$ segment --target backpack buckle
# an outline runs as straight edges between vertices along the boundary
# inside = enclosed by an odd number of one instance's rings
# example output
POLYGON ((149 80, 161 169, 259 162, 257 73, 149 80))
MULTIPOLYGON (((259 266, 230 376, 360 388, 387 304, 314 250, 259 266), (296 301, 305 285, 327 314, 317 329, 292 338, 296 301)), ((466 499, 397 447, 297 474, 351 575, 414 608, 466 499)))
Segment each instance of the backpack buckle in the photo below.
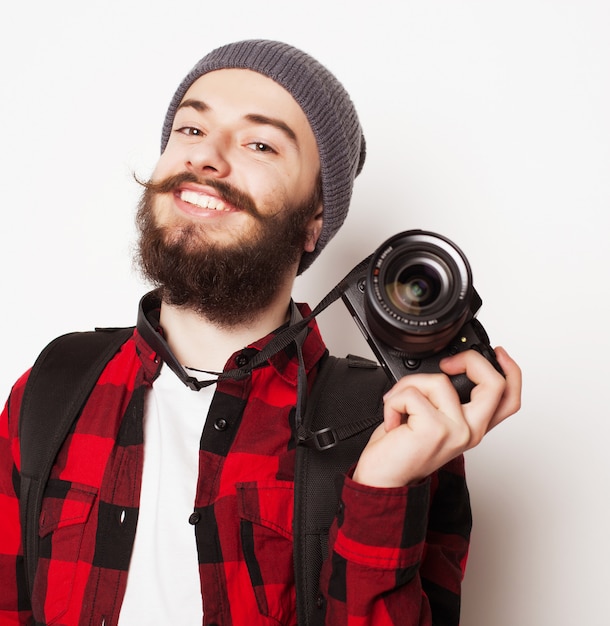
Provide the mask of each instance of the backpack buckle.
POLYGON ((335 429, 328 427, 311 433, 310 444, 311 446, 311 441, 317 450, 322 451, 326 450, 335 446, 340 442, 339 438, 335 429))

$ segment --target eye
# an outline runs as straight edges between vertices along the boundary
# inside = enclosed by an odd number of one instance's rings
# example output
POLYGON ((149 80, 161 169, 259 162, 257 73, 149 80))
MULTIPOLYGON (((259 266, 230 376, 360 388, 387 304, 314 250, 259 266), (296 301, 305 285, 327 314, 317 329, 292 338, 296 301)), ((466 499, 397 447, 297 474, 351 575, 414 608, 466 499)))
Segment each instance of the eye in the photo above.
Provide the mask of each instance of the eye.
POLYGON ((257 152, 266 153, 277 153, 272 147, 265 143, 261 142, 253 142, 247 145, 250 149, 257 152))
POLYGON ((173 132, 181 133, 187 136, 201 137, 205 136, 204 132, 198 128, 187 126, 182 127, 178 128, 173 132))

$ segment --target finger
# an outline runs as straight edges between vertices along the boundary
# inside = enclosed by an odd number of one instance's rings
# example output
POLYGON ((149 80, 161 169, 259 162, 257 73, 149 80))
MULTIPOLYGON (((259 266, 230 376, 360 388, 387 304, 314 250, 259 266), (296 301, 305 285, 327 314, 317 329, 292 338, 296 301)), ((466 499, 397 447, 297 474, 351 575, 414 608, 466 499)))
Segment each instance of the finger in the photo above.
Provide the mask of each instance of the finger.
POLYGON ((522 381, 522 371, 516 362, 512 359, 504 348, 500 347, 495 348, 496 357, 504 372, 506 377, 506 384, 504 392, 493 419, 491 427, 496 425, 511 415, 517 412, 521 407, 522 381))
POLYGON ((463 405, 463 413, 471 431, 471 445, 477 445, 489 429, 495 415, 506 385, 506 380, 481 354, 473 350, 468 350, 452 357, 441 361, 440 366, 443 371, 450 375, 463 374, 475 385, 470 394, 470 401, 463 405))
POLYGON ((407 422, 408 414, 415 414, 427 409, 429 404, 425 397, 418 391, 416 387, 404 387, 399 390, 389 393, 384 396, 384 426, 386 433, 407 422))
POLYGON ((443 374, 413 374, 401 378, 384 397, 384 422, 388 431, 402 423, 405 416, 433 411, 440 411, 455 422, 462 422, 463 420, 458 394, 448 377, 443 374))
POLYGON ((442 396, 452 396, 457 393, 447 376, 443 372, 437 373, 419 373, 406 375, 399 379, 384 396, 384 401, 389 399, 394 395, 399 394, 408 388, 413 387, 418 388, 425 396, 432 395, 436 392, 442 396))
MULTIPOLYGON (((420 387, 408 386, 390 397, 386 405, 386 412, 407 413, 408 417, 401 425, 386 433, 385 443, 396 442, 399 450, 409 450, 408 472, 411 477, 421 478, 456 456, 469 447, 471 436, 469 425, 463 413, 457 392, 447 377, 426 375, 420 387), (435 407, 435 403, 439 404, 440 408, 435 407)), ((386 454, 390 455, 392 449, 388 448, 386 454)))
POLYGON ((474 434, 474 443, 478 442, 487 432, 517 410, 520 402, 521 375, 519 367, 508 355, 504 349, 498 348, 498 361, 505 373, 505 377, 498 373, 491 363, 476 351, 467 351, 440 362, 441 368, 449 374, 464 373, 476 385, 471 394, 471 401, 464 406, 464 413, 474 434))
POLYGON ((470 381, 476 386, 473 392, 480 394, 483 389, 487 390, 490 393, 495 393, 498 397, 502 394, 505 384, 505 379, 484 356, 474 350, 468 350, 445 359, 441 360, 440 367, 442 371, 451 376, 459 374, 465 374, 470 381))

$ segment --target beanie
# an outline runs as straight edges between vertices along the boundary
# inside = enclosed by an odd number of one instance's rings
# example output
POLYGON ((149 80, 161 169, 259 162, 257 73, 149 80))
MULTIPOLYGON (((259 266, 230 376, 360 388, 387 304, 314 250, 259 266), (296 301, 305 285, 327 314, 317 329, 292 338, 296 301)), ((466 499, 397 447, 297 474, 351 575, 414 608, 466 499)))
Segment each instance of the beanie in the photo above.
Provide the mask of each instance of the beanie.
POLYGON ((289 92, 306 115, 316 140, 320 159, 323 207, 323 225, 315 250, 303 254, 298 270, 299 275, 307 269, 340 228, 347 216, 354 179, 360 172, 364 163, 366 151, 365 141, 355 108, 347 92, 332 73, 308 54, 285 43, 266 40, 247 40, 226 45, 215 49, 200 60, 183 80, 172 99, 167 112, 162 130, 161 151, 165 149, 169 139, 175 114, 180 103, 191 84, 201 76, 215 70, 233 68, 253 70, 272 79, 289 92))

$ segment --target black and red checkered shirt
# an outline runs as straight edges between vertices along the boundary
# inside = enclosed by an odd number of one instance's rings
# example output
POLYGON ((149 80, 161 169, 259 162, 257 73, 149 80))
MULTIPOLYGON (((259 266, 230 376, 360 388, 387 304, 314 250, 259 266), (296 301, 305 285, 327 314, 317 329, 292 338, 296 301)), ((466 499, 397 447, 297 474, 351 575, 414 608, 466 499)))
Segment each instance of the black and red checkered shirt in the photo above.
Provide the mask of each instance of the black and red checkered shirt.
MULTIPOLYGON (((0 419, 0 624, 116 625, 118 620, 135 536, 143 461, 143 427, 144 399, 162 366, 156 352, 136 330, 106 367, 80 417, 57 457, 44 497, 40 522, 40 555, 31 604, 25 585, 19 516, 19 446, 17 422, 27 373, 16 383, 0 419)), ((218 384, 200 442, 199 476, 193 522, 198 552, 205 625, 296 625, 292 535, 295 449, 294 409, 296 400, 298 360, 288 349, 272 357, 268 366, 255 370, 250 377, 238 381, 222 380, 218 384)), ((330 553, 321 573, 321 591, 326 600, 326 623, 335 626, 459 624, 459 598, 470 533, 470 510, 461 456, 419 485, 397 489, 376 489, 360 485, 345 477, 340 506, 329 537, 330 553)), ((302 348, 310 385, 325 348, 314 321, 302 348)), ((271 335, 235 354, 226 365, 231 370, 265 346, 271 335)))

